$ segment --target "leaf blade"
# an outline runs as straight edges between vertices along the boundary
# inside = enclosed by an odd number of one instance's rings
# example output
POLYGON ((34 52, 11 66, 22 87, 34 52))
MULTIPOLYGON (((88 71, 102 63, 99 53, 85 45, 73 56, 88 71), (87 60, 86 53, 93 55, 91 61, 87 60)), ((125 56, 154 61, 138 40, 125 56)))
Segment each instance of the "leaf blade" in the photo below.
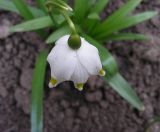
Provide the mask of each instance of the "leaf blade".
POLYGON ((116 92, 117 92, 125 99, 136 108, 142 111, 145 109, 142 103, 135 92, 122 76, 118 73, 116 74, 111 78, 109 78, 105 77, 105 79, 116 92))
POLYGON ((98 0, 98 3, 97 1, 93 7, 92 6, 91 12, 98 13, 99 14, 105 7, 109 1, 110 0, 98 0))
POLYGON ((120 19, 121 19, 125 16, 130 12, 135 9, 142 0, 129 0, 128 2, 121 7, 106 19, 102 24, 95 28, 96 29, 92 32, 95 34, 97 34, 104 31, 104 27, 107 25, 109 26, 113 23, 119 20, 120 19))
POLYGON ((22 0, 13 0, 13 2, 16 7, 20 13, 23 18, 24 16, 24 19, 29 20, 33 18, 34 18, 34 16, 28 7, 26 3, 22 0))
POLYGON ((10 1, 7 0, 3 1, 5 0, 0 0, 0 8, 5 10, 14 12, 18 13, 19 12, 16 8, 14 4, 10 1))
POLYGON ((32 84, 32 88, 31 103, 31 132, 42 132, 43 128, 43 88, 45 76, 46 62, 47 54, 49 54, 45 51, 42 51, 38 56, 36 62, 33 78, 32 84))
POLYGON ((18 24, 10 28, 10 31, 13 32, 20 32, 24 31, 22 32, 27 31, 36 30, 48 27, 53 25, 53 23, 49 16, 43 16, 45 17, 36 18, 32 20, 27 21, 20 24, 18 24))
POLYGON ((106 25, 105 30, 104 32, 96 36, 96 38, 101 39, 99 38, 105 37, 110 34, 124 29, 135 25, 147 20, 150 19, 156 15, 157 15, 157 12, 153 11, 148 11, 143 13, 142 13, 132 16, 128 17, 125 19, 123 19, 111 25, 110 24, 110 28, 108 25, 106 25))
POLYGON ((118 34, 113 34, 103 38, 100 39, 102 40, 103 39, 102 43, 103 42, 110 41, 114 41, 129 40, 148 40, 149 38, 150 37, 142 34, 130 33, 116 33, 118 34))
MULTIPOLYGON (((55 26, 50 17, 48 16, 42 16, 42 17, 31 19, 33 20, 29 20, 25 22, 21 23, 11 27, 10 30, 12 32, 20 32, 29 31, 36 30, 49 27, 51 26, 55 26)), ((64 22, 65 19, 61 16, 57 15, 55 15, 56 21, 59 25, 60 24, 63 22, 64 22)))
POLYGON ((46 11, 45 8, 44 4, 45 6, 45 0, 36 0, 36 2, 38 6, 41 10, 46 11))
POLYGON ((76 22, 79 23, 81 23, 83 20, 85 16, 88 9, 88 3, 89 5, 88 1, 84 0, 75 0, 74 3, 74 11, 75 17, 74 17, 76 22))
MULTIPOLYGON (((0 0, 0 9, 2 9, 8 11, 14 12, 20 14, 20 13, 17 9, 15 5, 14 6, 13 1, 7 0, 0 0)), ((34 15, 35 16, 37 17, 42 16, 45 14, 40 10, 39 9, 28 5, 28 7, 34 15)))

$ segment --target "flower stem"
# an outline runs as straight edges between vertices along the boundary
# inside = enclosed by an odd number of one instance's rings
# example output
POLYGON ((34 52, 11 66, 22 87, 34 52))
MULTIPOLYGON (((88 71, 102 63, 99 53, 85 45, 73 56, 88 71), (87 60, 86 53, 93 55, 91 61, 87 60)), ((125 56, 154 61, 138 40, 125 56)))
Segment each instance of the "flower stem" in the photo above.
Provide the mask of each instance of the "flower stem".
POLYGON ((70 18, 64 11, 60 11, 62 15, 63 15, 67 22, 71 30, 72 34, 77 34, 77 32, 74 24, 70 18))
POLYGON ((69 6, 64 2, 60 0, 47 0, 46 2, 46 6, 49 14, 52 20, 56 27, 58 27, 58 23, 56 21, 52 12, 54 7, 56 9, 64 16, 64 17, 66 20, 71 30, 71 33, 74 35, 78 35, 74 24, 70 17, 69 16, 66 12, 67 11, 72 11, 72 8, 69 6))

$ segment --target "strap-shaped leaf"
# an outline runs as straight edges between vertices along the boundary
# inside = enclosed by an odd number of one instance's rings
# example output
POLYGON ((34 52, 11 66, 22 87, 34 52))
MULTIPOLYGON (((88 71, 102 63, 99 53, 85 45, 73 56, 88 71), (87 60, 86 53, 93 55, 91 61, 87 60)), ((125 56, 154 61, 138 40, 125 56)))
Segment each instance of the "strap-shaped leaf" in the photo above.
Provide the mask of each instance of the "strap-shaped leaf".
POLYGON ((103 42, 110 41, 114 41, 129 40, 147 40, 151 37, 142 34, 130 33, 115 33, 117 34, 113 34, 108 36, 101 39, 99 40, 103 42))
POLYGON ((127 81, 118 73, 116 74, 111 78, 109 78, 106 76, 104 77, 105 79, 116 92, 117 92, 126 100, 136 108, 142 111, 145 109, 142 103, 138 97, 136 93, 131 87, 127 81))
POLYGON ((65 25, 66 26, 64 26, 60 28, 55 31, 47 38, 46 43, 50 44, 53 43, 62 36, 69 34, 70 34, 70 28, 69 27, 65 25))
MULTIPOLYGON (((13 1, 9 0, 0 0, 0 9, 2 9, 8 11, 14 12, 20 14, 20 12, 18 11, 16 7, 13 3, 13 1)), ((35 16, 37 17, 42 16, 45 14, 40 10, 39 9, 28 5, 28 7, 34 15, 35 16)))
POLYGON ((109 1, 110 0, 98 0, 95 4, 91 9, 91 12, 95 13, 99 13, 98 14, 102 12, 100 11, 104 11, 103 10, 109 1))
POLYGON ((144 110, 144 107, 142 103, 135 92, 123 77, 119 74, 117 69, 117 65, 114 59, 108 51, 99 43, 90 37, 86 35, 83 36, 92 44, 96 46, 99 50, 100 55, 102 60, 103 66, 105 68, 106 72, 105 80, 109 83, 112 88, 116 91, 127 101, 134 107, 140 110, 144 110))
POLYGON ((157 12, 153 11, 146 11, 148 12, 141 13, 133 16, 129 16, 114 23, 115 24, 110 25, 110 27, 107 25, 104 27, 105 29, 106 30, 101 33, 96 35, 96 38, 100 39, 105 37, 110 34, 121 30, 135 25, 142 22, 147 20, 155 16, 156 14, 157 16, 157 12))
POLYGON ((83 27, 88 31, 85 32, 89 33, 92 32, 92 31, 100 20, 100 16, 99 15, 101 11, 102 11, 109 1, 110 0, 97 0, 99 1, 92 0, 87 1, 89 2, 88 8, 89 6, 89 12, 87 18, 88 19, 83 20, 83 24, 82 22, 83 27))
POLYGON ((99 21, 100 23, 100 16, 96 13, 90 13, 90 15, 89 13, 87 17, 82 24, 82 27, 87 30, 86 31, 87 34, 92 31, 93 27, 94 29, 96 25, 99 21))
POLYGON ((12 2, 8 0, 0 0, 0 9, 1 9, 14 12, 19 13, 19 12, 13 3, 14 2, 12 2))
POLYGON ((49 16, 43 16, 45 17, 36 18, 22 23, 14 26, 10 28, 10 31, 13 32, 18 32, 27 31, 36 30, 48 27, 53 25, 53 23, 49 16))
POLYGON ((41 10, 46 11, 45 8, 45 0, 36 0, 36 2, 38 6, 41 10))
POLYGON ((125 4, 121 7, 121 8, 116 11, 111 15, 101 24, 97 27, 95 29, 93 32, 93 34, 97 34, 100 33, 104 31, 106 26, 110 26, 110 24, 114 24, 113 23, 118 21, 124 17, 137 7, 141 1, 142 0, 130 0, 125 4))
POLYGON ((84 0, 74 0, 74 13, 75 17, 74 17, 76 22, 79 23, 81 23, 83 20, 85 16, 88 9, 89 1, 87 0, 88 1, 84 0))
POLYGON ((22 17, 23 17, 27 20, 29 20, 33 18, 34 18, 34 16, 28 7, 26 3, 22 0, 12 0, 14 4, 20 13, 22 17))
MULTIPOLYGON (((50 17, 48 16, 43 16, 45 17, 36 18, 22 23, 14 26, 10 28, 10 31, 13 32, 20 32, 29 31, 36 30, 52 26, 54 26, 52 21, 50 17)), ((59 25, 60 24, 65 20, 62 16, 56 15, 55 14, 56 21, 59 25)))
POLYGON ((46 62, 47 54, 49 54, 45 51, 44 51, 40 53, 37 58, 35 66, 33 78, 32 84, 32 88, 31 105, 31 132, 42 132, 43 128, 43 89, 45 77, 46 66, 46 62))
POLYGON ((87 18, 89 19, 98 20, 100 19, 100 16, 96 13, 92 13, 88 14, 87 18))

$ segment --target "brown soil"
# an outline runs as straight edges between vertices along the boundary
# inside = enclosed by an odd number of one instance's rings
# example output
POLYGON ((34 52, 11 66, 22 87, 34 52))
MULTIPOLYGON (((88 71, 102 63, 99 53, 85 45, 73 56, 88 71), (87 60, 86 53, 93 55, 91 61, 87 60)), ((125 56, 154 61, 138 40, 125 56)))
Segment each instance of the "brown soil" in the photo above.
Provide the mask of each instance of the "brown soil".
MULTIPOLYGON (((133 41, 108 43, 107 47, 114 55, 118 62, 120 71, 135 89, 142 100, 146 108, 142 113, 133 108, 105 83, 101 77, 91 77, 85 87, 84 91, 79 92, 74 89, 73 84, 69 82, 60 84, 56 89, 50 89, 46 86, 45 90, 44 105, 44 132, 143 132, 148 123, 155 117, 160 115, 160 31, 160 13, 158 16, 151 20, 142 24, 140 24, 131 30, 153 36, 151 40, 146 42, 141 42, 133 41)), ((13 34, 8 37, 3 36, 4 34, 0 38, 0 132, 30 132, 30 116, 29 111, 31 83, 32 76, 36 55, 44 46, 40 38, 39 38, 33 33, 20 33, 16 34, 13 34)), ((160 4, 159 0, 145 0, 137 10, 137 12, 150 9, 160 11, 160 4)), ((7 25, 13 24, 18 21, 20 21, 18 17, 10 13, 0 11, 0 19, 11 22, 7 25)), ((106 9, 106 13, 112 12, 118 6, 122 4, 122 1, 115 3, 113 0, 106 9)), ((160 132, 160 126, 156 125, 152 128, 152 132, 160 132)), ((1 26, 5 26, 2 21, 1 26)), ((2 29, 6 30, 8 29, 4 28, 2 29)), ((47 73, 49 77, 49 71, 47 73)))

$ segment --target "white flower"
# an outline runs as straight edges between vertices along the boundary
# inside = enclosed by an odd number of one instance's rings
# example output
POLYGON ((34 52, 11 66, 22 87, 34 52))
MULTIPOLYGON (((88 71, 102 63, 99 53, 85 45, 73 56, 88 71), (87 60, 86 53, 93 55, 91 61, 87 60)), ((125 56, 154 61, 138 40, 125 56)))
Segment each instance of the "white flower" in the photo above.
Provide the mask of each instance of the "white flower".
POLYGON ((85 39, 81 37, 81 46, 79 49, 75 50, 69 47, 68 42, 69 36, 71 35, 65 35, 58 40, 56 41, 55 46, 48 55, 47 60, 49 62, 51 69, 51 79, 49 85, 50 88, 52 88, 56 86, 60 83, 64 81, 73 81, 75 86, 78 90, 82 90, 83 88, 84 83, 88 80, 89 76, 94 75, 105 75, 105 71, 102 69, 102 65, 100 60, 99 53, 96 47, 88 43, 85 39))

